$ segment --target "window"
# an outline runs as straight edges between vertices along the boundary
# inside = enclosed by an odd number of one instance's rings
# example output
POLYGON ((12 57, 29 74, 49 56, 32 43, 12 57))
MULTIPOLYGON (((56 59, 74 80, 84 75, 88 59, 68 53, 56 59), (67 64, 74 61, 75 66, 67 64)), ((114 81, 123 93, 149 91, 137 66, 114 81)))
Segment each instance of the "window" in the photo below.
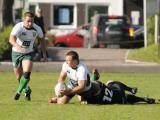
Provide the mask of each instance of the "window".
POLYGON ((29 7, 29 11, 33 12, 34 14, 35 12, 36 5, 30 5, 29 7))
POLYGON ((97 6, 91 5, 89 6, 88 7, 88 22, 92 21, 91 20, 91 17, 95 14, 99 13, 102 14, 107 14, 108 12, 108 6, 104 6, 100 5, 97 6))
POLYGON ((54 18, 53 23, 55 25, 72 25, 73 23, 73 6, 69 5, 61 6, 63 5, 55 5, 53 10, 55 10, 53 12, 54 16, 53 14, 54 18))

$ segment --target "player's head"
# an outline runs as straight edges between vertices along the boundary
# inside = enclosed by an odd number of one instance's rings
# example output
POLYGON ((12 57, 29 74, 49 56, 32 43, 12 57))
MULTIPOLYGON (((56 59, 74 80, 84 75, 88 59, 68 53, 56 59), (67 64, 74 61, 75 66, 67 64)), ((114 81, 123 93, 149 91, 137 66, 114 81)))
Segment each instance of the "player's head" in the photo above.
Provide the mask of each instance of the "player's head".
POLYGON ((34 22, 34 14, 31 12, 25 12, 23 16, 23 19, 24 27, 29 28, 31 28, 34 22))
POLYGON ((76 68, 79 63, 79 56, 77 52, 73 51, 69 51, 68 53, 67 51, 66 57, 66 61, 69 66, 73 68, 76 68))

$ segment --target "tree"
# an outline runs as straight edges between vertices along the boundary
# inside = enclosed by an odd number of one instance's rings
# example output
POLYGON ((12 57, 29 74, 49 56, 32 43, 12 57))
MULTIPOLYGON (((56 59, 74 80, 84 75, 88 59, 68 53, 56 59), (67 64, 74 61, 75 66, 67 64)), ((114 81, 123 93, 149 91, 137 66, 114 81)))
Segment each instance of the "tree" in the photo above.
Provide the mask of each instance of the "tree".
POLYGON ((0 0, 0 31, 1 29, 3 25, 2 26, 3 22, 2 17, 2 12, 3 0, 0 0))
POLYGON ((5 26, 13 23, 13 16, 12 12, 13 14, 12 10, 13 11, 12 7, 13 7, 14 0, 2 0, 3 2, 2 10, 2 14, 3 18, 2 16, 3 24, 2 22, 3 26, 5 26))

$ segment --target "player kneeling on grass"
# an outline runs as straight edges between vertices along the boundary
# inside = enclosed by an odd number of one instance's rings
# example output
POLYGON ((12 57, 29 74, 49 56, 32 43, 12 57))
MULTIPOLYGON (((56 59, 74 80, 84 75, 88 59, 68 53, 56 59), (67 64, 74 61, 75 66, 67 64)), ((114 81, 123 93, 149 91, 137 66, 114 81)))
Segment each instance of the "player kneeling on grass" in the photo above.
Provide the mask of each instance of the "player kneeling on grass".
POLYGON ((78 95, 82 97, 83 99, 83 101, 85 101, 89 104, 131 104, 139 102, 145 102, 150 104, 155 103, 155 99, 144 97, 139 97, 135 96, 136 92, 137 92, 137 88, 133 87, 130 87, 118 81, 110 81, 107 85, 99 81, 91 81, 89 75, 89 73, 86 66, 79 61, 79 57, 76 51, 70 51, 66 54, 65 58, 66 60, 63 64, 61 72, 59 77, 58 82, 59 83, 65 84, 65 80, 68 76, 69 80, 67 86, 68 87, 64 89, 60 89, 63 87, 59 87, 58 93, 59 91, 60 96, 54 97, 49 100, 49 103, 65 104, 69 102, 73 97, 73 96, 78 95), (125 91, 128 91, 132 93, 133 94, 126 94, 125 91))

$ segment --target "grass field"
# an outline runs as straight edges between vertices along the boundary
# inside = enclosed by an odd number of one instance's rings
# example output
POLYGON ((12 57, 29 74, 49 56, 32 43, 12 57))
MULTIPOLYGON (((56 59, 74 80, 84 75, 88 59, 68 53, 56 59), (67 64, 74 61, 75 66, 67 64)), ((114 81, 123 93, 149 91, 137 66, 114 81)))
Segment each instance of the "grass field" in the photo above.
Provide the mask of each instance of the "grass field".
MULTIPOLYGON (((76 97, 72 100, 69 104, 63 105, 48 104, 48 99, 53 96, 53 87, 55 84, 58 77, 58 73, 33 73, 31 77, 30 85, 32 88, 32 101, 28 102, 24 100, 24 96, 22 95, 19 101, 14 101, 13 99, 17 86, 17 81, 13 78, 15 78, 14 74, 10 72, 0 72, 0 120, 159 120, 160 116, 160 104, 146 104, 124 105, 81 105, 78 101, 76 97)), ((129 85, 139 87, 137 95, 140 96, 144 96, 148 95, 156 98, 160 98, 160 74, 152 74, 120 73, 101 73, 101 80, 105 82, 110 79, 115 80, 119 80, 129 85)))
POLYGON ((129 52, 129 54, 128 59, 141 61, 145 62, 143 61, 150 62, 160 63, 160 46, 156 45, 151 45, 146 48, 134 49, 129 52))

